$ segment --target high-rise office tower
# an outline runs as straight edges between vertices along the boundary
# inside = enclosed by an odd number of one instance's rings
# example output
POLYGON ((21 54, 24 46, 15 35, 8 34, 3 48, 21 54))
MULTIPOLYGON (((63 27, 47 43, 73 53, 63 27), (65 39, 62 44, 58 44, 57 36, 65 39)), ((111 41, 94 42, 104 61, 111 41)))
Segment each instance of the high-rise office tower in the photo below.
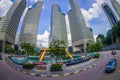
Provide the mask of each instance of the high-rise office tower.
POLYGON ((118 19, 117 18, 113 11, 107 3, 103 3, 102 6, 102 8, 106 15, 111 25, 111 27, 112 27, 117 24, 118 19))
POLYGON ((120 19, 120 4, 115 0, 110 0, 112 5, 113 5, 114 8, 116 12, 120 19))
POLYGON ((72 40, 73 51, 78 51, 85 52, 86 50, 86 46, 89 41, 93 41, 93 34, 91 29, 87 27, 86 28, 86 24, 81 11, 79 7, 79 5, 78 5, 76 0, 69 0, 70 6, 71 6, 71 10, 68 12, 69 20, 70 27, 72 40))
POLYGON ((0 51, 4 52, 5 50, 5 45, 9 44, 13 45, 15 41, 15 38, 18 26, 20 19, 26 6, 26 0, 16 0, 11 7, 7 13, 6 16, 2 17, 0 21, 0 48, 1 50, 0 51))
POLYGON ((37 41, 38 27, 39 23, 40 15, 42 9, 42 5, 43 1, 40 1, 40 0, 34 4, 33 5, 31 8, 29 8, 24 19, 21 31, 20 35, 20 39, 19 43, 25 42, 30 43, 34 43, 37 47, 37 41))
POLYGON ((61 10, 58 4, 54 3, 52 6, 52 10, 51 23, 51 27, 50 38, 49 42, 51 42, 53 40, 61 40, 65 42, 67 46, 68 42, 67 37, 67 31, 65 18, 65 14, 61 12, 61 10))

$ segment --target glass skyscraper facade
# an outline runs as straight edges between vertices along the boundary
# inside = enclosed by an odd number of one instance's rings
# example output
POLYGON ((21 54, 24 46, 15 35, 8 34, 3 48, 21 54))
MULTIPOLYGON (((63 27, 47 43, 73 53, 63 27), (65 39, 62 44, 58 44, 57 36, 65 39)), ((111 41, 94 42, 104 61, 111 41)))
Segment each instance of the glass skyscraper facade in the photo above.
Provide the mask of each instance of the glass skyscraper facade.
POLYGON ((53 40, 61 40, 65 42, 67 46, 68 42, 67 37, 67 31, 65 18, 65 14, 61 12, 61 10, 58 4, 56 3, 55 2, 52 6, 52 10, 51 19, 51 29, 49 38, 50 38, 49 42, 51 42, 53 40))
POLYGON ((71 8, 71 9, 68 13, 70 27, 72 40, 73 51, 78 51, 85 52, 87 43, 89 41, 93 41, 93 35, 92 30, 87 27, 81 11, 79 7, 79 5, 78 5, 76 0, 69 0, 69 1, 71 8))
POLYGON ((112 27, 117 24, 118 19, 117 18, 113 11, 112 10, 107 3, 103 3, 102 6, 102 8, 106 15, 111 25, 111 27, 112 27))
POLYGON ((4 52, 5 50, 5 45, 9 44, 12 45, 14 44, 15 40, 15 38, 18 26, 20 19, 26 6, 26 0, 16 0, 11 7, 7 13, 6 16, 2 17, 0 21, 0 45, 1 49, 0 47, 1 50, 0 51, 4 52))
POLYGON ((34 4, 33 5, 31 8, 29 8, 24 19, 21 31, 20 36, 20 42, 19 40, 20 43, 24 42, 31 43, 35 44, 37 47, 37 41, 38 27, 39 23, 40 15, 42 8, 43 1, 40 1, 40 0, 34 4))
POLYGON ((120 4, 115 0, 110 0, 112 5, 113 5, 114 8, 116 12, 120 19, 120 4))

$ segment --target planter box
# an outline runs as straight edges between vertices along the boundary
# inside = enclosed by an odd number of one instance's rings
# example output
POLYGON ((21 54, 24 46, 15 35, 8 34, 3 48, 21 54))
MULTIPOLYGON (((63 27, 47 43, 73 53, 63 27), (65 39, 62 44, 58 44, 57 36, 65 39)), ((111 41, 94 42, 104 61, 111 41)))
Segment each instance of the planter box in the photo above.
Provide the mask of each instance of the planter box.
POLYGON ((34 65, 46 65, 48 63, 42 62, 33 62, 34 65))
POLYGON ((46 70, 46 65, 36 65, 37 69, 40 70, 46 70))
POLYGON ((63 63, 61 62, 57 62, 53 64, 61 64, 59 65, 63 66, 63 63))

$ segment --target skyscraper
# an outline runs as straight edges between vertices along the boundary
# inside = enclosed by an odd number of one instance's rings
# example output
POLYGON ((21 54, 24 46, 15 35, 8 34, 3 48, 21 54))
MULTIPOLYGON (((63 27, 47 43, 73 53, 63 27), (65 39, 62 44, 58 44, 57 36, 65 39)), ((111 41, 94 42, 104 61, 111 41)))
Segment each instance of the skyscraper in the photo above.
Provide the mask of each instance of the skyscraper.
POLYGON ((69 0, 69 1, 71 8, 72 9, 68 12, 70 27, 72 40, 72 44, 73 48, 74 51, 78 51, 85 52, 87 43, 89 42, 87 41, 93 41, 93 35, 92 30, 87 27, 86 26, 85 21, 83 17, 82 13, 79 7, 79 5, 78 5, 76 0, 69 0))
POLYGON ((9 44, 12 45, 14 44, 16 34, 19 22, 24 10, 26 6, 26 0, 16 0, 11 7, 7 13, 6 16, 2 17, 0 23, 0 45, 1 47, 0 48, 3 53, 5 50, 5 45, 9 44))
POLYGON ((52 6, 52 10, 51 23, 51 27, 50 38, 50 42, 53 40, 61 40, 65 42, 67 44, 68 44, 67 37, 67 32, 65 18, 65 14, 61 12, 61 10, 58 4, 54 3, 52 6))
POLYGON ((118 21, 116 16, 112 10, 107 3, 103 3, 102 6, 102 8, 106 15, 111 25, 111 27, 112 27, 117 24, 117 20, 118 21))
POLYGON ((116 12, 120 19, 120 4, 115 0, 110 0, 112 5, 113 5, 114 8, 116 12))
POLYGON ((39 23, 40 15, 42 9, 42 5, 43 1, 40 1, 40 0, 34 4, 33 5, 31 8, 29 8, 24 19, 21 31, 20 36, 20 43, 24 42, 33 43, 37 46, 37 41, 38 27, 39 23))

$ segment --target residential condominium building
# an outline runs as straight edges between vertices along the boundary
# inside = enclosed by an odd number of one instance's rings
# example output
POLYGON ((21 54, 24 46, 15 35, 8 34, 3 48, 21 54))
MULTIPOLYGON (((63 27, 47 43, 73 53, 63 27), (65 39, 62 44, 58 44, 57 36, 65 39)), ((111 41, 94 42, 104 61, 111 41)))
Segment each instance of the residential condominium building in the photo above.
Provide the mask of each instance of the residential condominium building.
POLYGON ((5 52, 5 45, 13 45, 15 41, 15 38, 19 22, 24 10, 26 6, 26 0, 16 0, 10 8, 6 15, 7 16, 2 17, 0 21, 0 52, 5 52))
POLYGON ((24 19, 22 27, 20 34, 20 38, 19 42, 20 44, 24 42, 31 43, 35 44, 37 47, 37 41, 38 27, 39 23, 40 15, 42 9, 42 5, 43 1, 39 0, 37 0, 39 1, 34 4, 33 5, 31 8, 29 8, 24 19))
POLYGON ((49 38, 50 38, 49 42, 51 42, 53 40, 61 40, 65 42, 67 46, 68 43, 67 34, 66 22, 65 19, 65 14, 61 12, 61 10, 58 4, 56 3, 55 2, 52 6, 52 10, 51 19, 51 29, 49 38))
POLYGON ((103 3, 102 6, 102 8, 108 19, 111 25, 111 27, 112 27, 117 24, 118 19, 117 18, 115 14, 108 4, 107 3, 103 3))
POLYGON ((94 41, 93 38, 93 36, 92 29, 91 29, 87 27, 81 11, 79 7, 79 5, 78 5, 76 0, 69 0, 69 1, 71 8, 69 12, 68 13, 70 28, 71 32, 72 42, 73 50, 74 52, 77 51, 85 52, 86 50, 86 46, 88 42, 93 41, 94 41))
POLYGON ((120 19, 120 4, 115 0, 110 0, 112 5, 113 5, 113 6, 115 10, 115 11, 119 17, 120 19))

